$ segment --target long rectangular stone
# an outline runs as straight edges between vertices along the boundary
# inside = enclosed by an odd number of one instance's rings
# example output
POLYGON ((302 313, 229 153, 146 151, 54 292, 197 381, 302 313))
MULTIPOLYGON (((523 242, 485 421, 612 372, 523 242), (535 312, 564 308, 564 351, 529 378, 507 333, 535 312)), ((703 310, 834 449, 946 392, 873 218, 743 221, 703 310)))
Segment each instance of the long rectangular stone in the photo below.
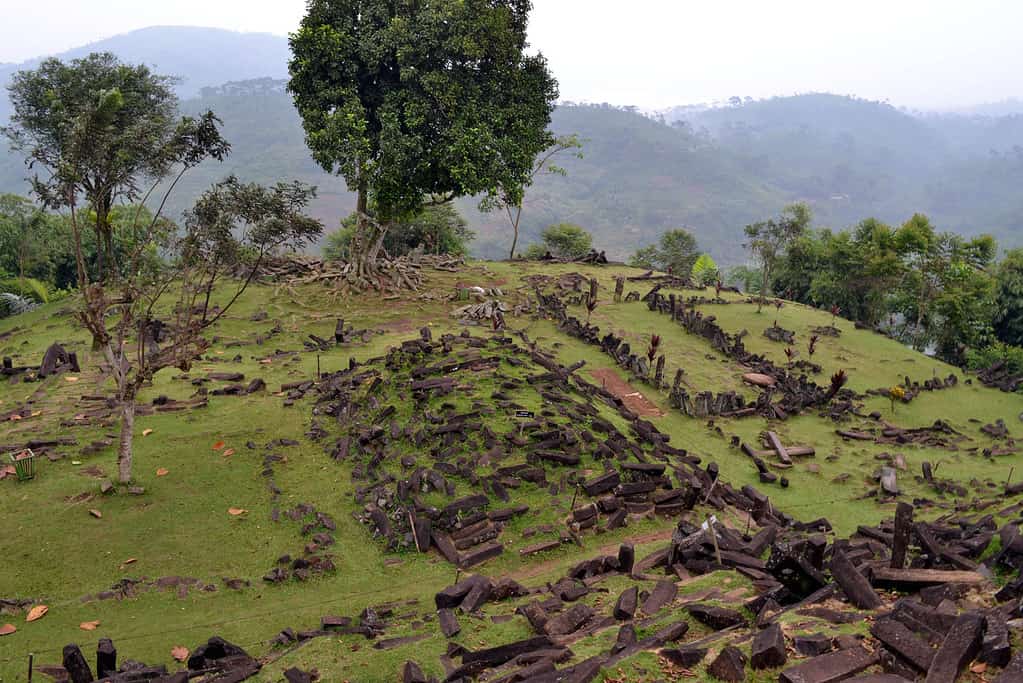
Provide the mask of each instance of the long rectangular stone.
POLYGON ((878 663, 879 658, 877 654, 858 647, 855 647, 819 656, 798 665, 785 670, 779 676, 780 683, 833 683, 847 679, 878 663))

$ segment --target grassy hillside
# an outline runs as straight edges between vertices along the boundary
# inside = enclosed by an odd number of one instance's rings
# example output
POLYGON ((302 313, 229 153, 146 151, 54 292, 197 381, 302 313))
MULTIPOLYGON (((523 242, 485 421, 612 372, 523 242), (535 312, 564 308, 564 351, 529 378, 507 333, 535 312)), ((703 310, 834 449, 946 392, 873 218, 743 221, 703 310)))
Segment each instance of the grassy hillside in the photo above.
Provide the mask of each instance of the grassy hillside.
MULTIPOLYGON (((26 599, 51 608, 45 618, 27 623, 22 612, 0 616, 19 630, 0 639, 0 680, 20 680, 30 651, 38 664, 58 664, 64 643, 79 642, 90 659, 97 638, 112 637, 123 656, 173 667, 172 646, 194 647, 217 633, 266 661, 258 680, 277 682, 288 667, 317 668, 325 680, 396 681, 400 664, 411 657, 436 676, 444 673, 438 659, 448 645, 434 623, 433 593, 455 580, 456 571, 436 553, 389 552, 355 516, 363 513, 359 458, 335 461, 328 454, 348 423, 316 412, 316 393, 290 399, 282 386, 380 357, 429 326, 435 340, 446 332, 490 339, 486 327, 460 325, 449 313, 460 304, 444 297, 461 284, 503 288, 508 305, 525 304, 533 290, 524 277, 568 273, 573 267, 479 262, 458 273, 431 272, 423 295, 411 292, 384 303, 371 294, 337 301, 321 288, 256 285, 217 327, 214 347, 187 377, 168 370, 139 398, 143 406, 162 396, 185 402, 197 393, 192 381, 214 372, 236 372, 266 380, 268 391, 245 396, 210 395, 208 407, 139 417, 136 441, 136 482, 145 493, 101 495, 100 482, 115 473, 114 424, 103 416, 102 403, 87 398, 111 390, 86 339, 71 319, 71 300, 0 323, 0 351, 18 365, 36 365, 48 345, 58 340, 79 354, 83 372, 29 383, 13 380, 0 386, 3 444, 68 436, 77 443, 53 447, 32 482, 0 481, 0 515, 7 521, 0 545, 5 560, 2 598, 26 599), (261 580, 282 555, 299 556, 311 537, 302 533, 303 519, 272 515, 308 503, 335 521, 334 572, 276 585, 261 580), (314 638, 300 647, 276 648, 269 643, 281 629, 311 630, 327 615, 358 615, 366 606, 386 604, 395 612, 382 638, 423 637, 392 649, 376 649, 361 634, 314 638), (313 353, 302 347, 308 334, 331 338, 337 317, 368 333, 366 340, 313 353), (332 436, 311 441, 313 419, 332 436), (98 620, 94 632, 78 625, 98 620)), ((873 474, 883 453, 902 455, 907 469, 898 471, 903 500, 933 500, 917 514, 936 517, 958 504, 997 496, 1019 456, 983 457, 982 449, 1005 445, 978 430, 998 418, 1017 432, 1023 399, 967 383, 960 372, 840 320, 841 337, 825 339, 813 360, 823 366, 817 382, 844 368, 855 392, 956 373, 961 380, 956 388, 922 393, 911 403, 893 408, 884 397, 857 398, 860 414, 878 410, 886 421, 907 428, 930 426, 939 417, 964 436, 953 448, 843 440, 835 428, 868 429, 875 423, 855 416, 839 424, 810 412, 781 423, 759 417, 701 420, 685 417, 669 405, 666 392, 632 380, 634 386, 663 414, 646 417, 678 447, 720 466, 722 479, 737 487, 752 483, 768 493, 774 505, 803 520, 826 515, 840 535, 891 516, 895 502, 877 502, 873 474), (786 443, 815 445, 817 455, 786 471, 790 488, 760 484, 751 461, 730 443, 732 435, 753 444, 764 429, 774 429, 786 443), (964 483, 969 495, 938 494, 918 474, 924 459, 938 466, 938 476, 964 483)), ((572 565, 631 539, 638 556, 669 538, 677 519, 635 514, 626 529, 581 534, 581 547, 571 542, 529 558, 516 551, 551 536, 526 532, 546 524, 559 529, 574 503, 571 487, 553 495, 528 483, 513 491, 513 503, 529 504, 531 512, 508 523, 501 535, 506 552, 474 569, 493 577, 508 576, 530 587, 556 580, 572 565)), ((740 380, 746 370, 642 303, 613 303, 614 274, 637 274, 627 269, 582 269, 600 281, 599 303, 591 322, 643 349, 652 334, 662 335, 669 379, 681 367, 692 393, 704 390, 756 393, 740 380)), ((490 394, 514 379, 511 399, 537 414, 556 407, 535 394, 524 341, 511 334, 517 354, 486 343, 480 353, 495 357, 495 367, 464 372, 459 392, 415 405, 406 395, 403 370, 370 363, 386 380, 375 405, 396 405, 401 424, 415 425, 426 413, 498 407, 490 394)), ((784 365, 783 346, 760 336, 773 322, 795 332, 800 348, 813 328, 832 322, 825 313, 792 304, 756 315, 754 305, 730 296, 727 304, 697 304, 732 334, 747 329, 746 347, 784 365)), ((585 360, 579 376, 598 385, 602 370, 631 379, 597 348, 568 336, 547 318, 509 314, 509 326, 565 365, 585 360)), ((462 618, 463 632, 453 640, 471 649, 529 636, 528 625, 506 604, 492 604, 481 617, 462 618)), ((749 581, 729 571, 682 582, 678 601, 697 594, 733 604, 750 593, 749 581)), ((652 680, 660 664, 644 652, 622 664, 625 674, 606 673, 604 680, 652 680)), ((518 425, 507 409, 476 417, 497 434, 514 433, 518 425)), ((611 645, 613 631, 573 644, 574 662, 611 645)), ((625 585, 623 576, 585 599, 603 609, 625 585)), ((622 418, 602 405, 595 414, 626 431, 622 418)), ((695 624, 687 643, 710 633, 695 624)), ((586 477, 600 471, 585 459, 586 477)), ((457 477, 459 495, 472 487, 457 477)), ((712 511, 689 513, 697 523, 712 511)), ((227 383, 210 381, 210 392, 227 383)))

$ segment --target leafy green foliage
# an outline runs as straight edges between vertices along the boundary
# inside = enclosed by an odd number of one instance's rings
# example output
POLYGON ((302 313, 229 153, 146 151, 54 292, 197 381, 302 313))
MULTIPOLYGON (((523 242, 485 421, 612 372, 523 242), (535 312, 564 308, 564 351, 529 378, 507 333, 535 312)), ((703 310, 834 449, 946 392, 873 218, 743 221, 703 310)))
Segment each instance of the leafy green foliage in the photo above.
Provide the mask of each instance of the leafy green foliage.
POLYGON ((983 348, 966 350, 966 365, 969 369, 977 371, 985 369, 999 362, 1005 362, 1010 372, 1014 374, 1023 373, 1023 347, 1008 344, 998 341, 983 348))
POLYGON ((1023 346, 1023 249, 1008 251, 996 270, 996 316, 993 323, 995 334, 1001 342, 1016 346, 1023 346))
POLYGON ((812 220, 811 212, 807 204, 797 203, 786 207, 779 218, 747 225, 745 229, 747 240, 746 246, 760 265, 761 271, 760 304, 770 291, 771 276, 784 250, 807 230, 812 220))
POLYGON ((371 205, 383 224, 418 212, 427 196, 447 198, 504 193, 513 203, 521 200, 522 187, 528 182, 536 156, 554 140, 547 128, 558 89, 542 55, 526 55, 526 26, 531 4, 528 0, 442 0, 425 4, 397 4, 384 0, 311 0, 298 31, 291 36, 290 90, 302 119, 307 144, 315 160, 326 172, 343 175, 349 188, 359 193, 358 211, 365 214, 371 205))
POLYGON ((676 229, 665 232, 661 237, 658 244, 649 246, 637 251, 629 262, 632 266, 668 272, 684 278, 689 276, 699 255, 696 238, 689 232, 683 229, 676 229))
POLYGON ((587 255, 592 248, 592 236, 580 226, 570 223, 559 223, 547 227, 541 234, 541 243, 532 245, 527 249, 526 257, 530 259, 542 258, 547 253, 556 258, 571 260, 577 259, 587 255))
POLYGON ((699 255, 693 265, 691 273, 691 277, 696 284, 700 286, 713 286, 722 278, 722 274, 717 264, 709 254, 704 253, 699 255))
POLYGON ((14 150, 22 153, 30 167, 41 167, 46 173, 32 177, 33 192, 46 207, 77 210, 79 196, 83 197, 91 210, 98 245, 96 269, 104 279, 115 258, 110 214, 118 202, 142 200, 174 167, 191 168, 207 158, 222 159, 230 149, 217 130, 219 122, 210 111, 195 119, 187 117, 176 121, 177 99, 171 88, 174 79, 153 74, 148 67, 123 64, 111 53, 97 53, 65 63, 53 58, 44 60, 37 69, 16 73, 9 88, 13 109, 10 126, 2 128, 14 150))
POLYGON ((990 270, 997 249, 994 240, 987 235, 968 240, 952 233, 935 231, 928 218, 918 213, 896 230, 872 218, 862 222, 853 230, 834 232, 828 230, 810 231, 793 240, 779 261, 773 285, 775 291, 800 302, 828 308, 835 307, 847 317, 872 327, 880 325, 895 337, 919 350, 933 348, 941 358, 961 365, 967 349, 987 346, 993 334, 991 323, 995 310, 995 282, 990 270))
MULTIPOLYGON (((427 206, 414 217, 400 221, 385 236, 383 246, 387 253, 393 256, 403 256, 420 248, 424 253, 464 256, 469 254, 469 244, 475 237, 475 233, 468 229, 467 223, 452 203, 427 206)), ((347 260, 351 257, 350 248, 357 226, 357 214, 351 214, 342 221, 340 229, 327 235, 323 249, 325 258, 329 260, 347 260)))
POLYGON ((46 284, 36 279, 24 277, 25 278, 9 278, 0 280, 0 292, 11 294, 27 299, 39 304, 43 304, 49 302, 49 292, 46 284))

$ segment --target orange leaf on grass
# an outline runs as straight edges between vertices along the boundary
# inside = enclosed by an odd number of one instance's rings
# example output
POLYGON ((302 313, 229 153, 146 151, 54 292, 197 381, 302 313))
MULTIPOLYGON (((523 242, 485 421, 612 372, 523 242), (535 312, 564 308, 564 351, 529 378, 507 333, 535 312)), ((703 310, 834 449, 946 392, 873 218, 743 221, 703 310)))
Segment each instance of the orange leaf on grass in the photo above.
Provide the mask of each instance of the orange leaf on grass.
POLYGON ((225 442, 221 440, 214 443, 211 450, 218 451, 222 450, 225 446, 225 442))
POLYGON ((100 621, 88 621, 86 622, 82 622, 79 627, 82 630, 89 631, 93 631, 100 626, 100 621))
POLYGON ((154 430, 152 428, 148 428, 144 430, 143 429, 142 434, 143 436, 147 436, 151 434, 154 430))
POLYGON ((30 610, 26 618, 26 622, 32 622, 40 619, 47 614, 49 608, 45 605, 37 605, 30 610))
POLYGON ((233 516, 239 516, 247 513, 247 510, 239 508, 231 507, 233 508, 229 508, 228 513, 233 516))
POLYGON ((10 635, 16 632, 17 628, 11 624, 4 624, 0 626, 0 636, 10 635))
POLYGON ((227 448, 222 452, 223 457, 229 457, 235 454, 235 449, 231 448, 227 448))
POLYGON ((170 471, 165 468, 160 468, 156 470, 156 474, 158 477, 162 477, 168 475, 170 471))
POLYGON ((177 646, 171 649, 171 654, 174 659, 179 662, 183 662, 188 659, 190 653, 188 649, 182 646, 177 646))

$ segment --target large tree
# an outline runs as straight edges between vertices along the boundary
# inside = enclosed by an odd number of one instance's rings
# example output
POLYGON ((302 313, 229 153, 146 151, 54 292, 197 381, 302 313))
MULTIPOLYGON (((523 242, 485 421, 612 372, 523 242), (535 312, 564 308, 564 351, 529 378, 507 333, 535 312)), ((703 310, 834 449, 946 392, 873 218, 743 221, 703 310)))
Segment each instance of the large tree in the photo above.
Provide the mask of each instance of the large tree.
MULTIPOLYGON (((89 209, 98 247, 96 268, 100 281, 117 274, 111 213, 119 201, 135 202, 147 196, 156 182, 164 179, 175 165, 185 160, 181 155, 195 148, 187 138, 212 134, 214 123, 207 118, 178 120, 177 100, 172 90, 173 79, 152 73, 147 66, 123 64, 111 53, 94 53, 67 63, 51 57, 34 69, 16 73, 9 87, 13 111, 9 125, 3 129, 13 149, 25 155, 35 195, 48 207, 59 209, 89 209)), ((220 159, 228 148, 206 146, 204 153, 220 159)))
POLYGON ((759 264, 761 273, 761 285, 758 300, 758 314, 761 310, 765 299, 770 291, 771 276, 786 248, 807 230, 812 220, 810 208, 806 204, 799 203, 786 206, 778 218, 745 226, 745 233, 748 240, 746 246, 752 253, 759 264))
POLYGON ((417 213, 425 204, 474 195, 498 196, 504 192, 511 202, 521 201, 521 190, 530 180, 535 158, 555 141, 548 127, 558 89, 542 55, 527 55, 526 28, 531 5, 530 0, 433 0, 429 3, 386 0, 310 0, 299 29, 291 37, 290 89, 303 122, 307 143, 316 162, 327 171, 343 176, 349 188, 357 193, 358 228, 350 250, 360 276, 371 278, 377 274, 376 262, 388 230, 401 219, 417 213))

